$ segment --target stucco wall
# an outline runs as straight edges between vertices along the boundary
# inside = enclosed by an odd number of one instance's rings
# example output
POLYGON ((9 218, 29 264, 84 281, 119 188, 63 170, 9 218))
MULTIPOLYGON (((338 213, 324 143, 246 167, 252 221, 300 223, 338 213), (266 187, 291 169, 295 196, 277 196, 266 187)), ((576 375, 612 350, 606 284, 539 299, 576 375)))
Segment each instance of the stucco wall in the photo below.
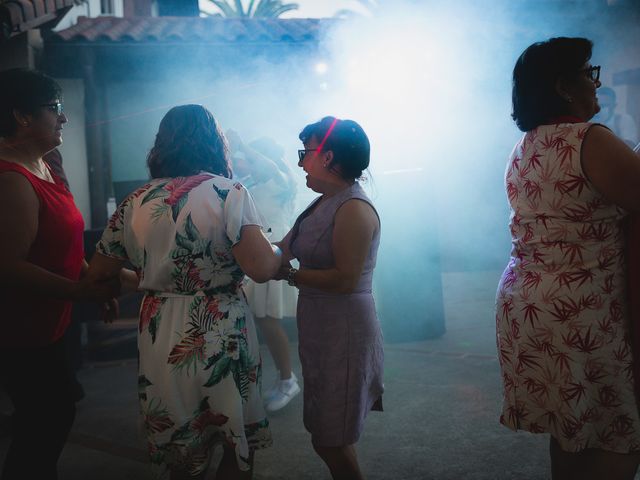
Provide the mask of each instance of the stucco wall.
POLYGON ((63 90, 64 100, 64 110, 68 120, 63 131, 63 138, 64 142, 60 150, 63 157, 63 164, 70 184, 70 188, 78 207, 82 213, 87 229, 91 228, 90 204, 88 174, 87 155, 85 132, 84 103, 84 82, 79 79, 57 79, 63 90))

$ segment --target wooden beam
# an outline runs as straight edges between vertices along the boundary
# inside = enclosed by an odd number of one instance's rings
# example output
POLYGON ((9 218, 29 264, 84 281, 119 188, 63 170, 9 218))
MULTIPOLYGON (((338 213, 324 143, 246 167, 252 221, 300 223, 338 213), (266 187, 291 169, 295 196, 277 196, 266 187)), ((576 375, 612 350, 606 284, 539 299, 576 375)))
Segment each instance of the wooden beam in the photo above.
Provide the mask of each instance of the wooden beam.
POLYGON ((86 111, 85 124, 87 147, 87 153, 91 215, 91 228, 95 229, 104 227, 108 221, 106 204, 108 198, 111 194, 111 159, 110 134, 108 118, 108 96, 105 82, 96 61, 95 51, 85 49, 83 74, 85 89, 85 105, 86 111))

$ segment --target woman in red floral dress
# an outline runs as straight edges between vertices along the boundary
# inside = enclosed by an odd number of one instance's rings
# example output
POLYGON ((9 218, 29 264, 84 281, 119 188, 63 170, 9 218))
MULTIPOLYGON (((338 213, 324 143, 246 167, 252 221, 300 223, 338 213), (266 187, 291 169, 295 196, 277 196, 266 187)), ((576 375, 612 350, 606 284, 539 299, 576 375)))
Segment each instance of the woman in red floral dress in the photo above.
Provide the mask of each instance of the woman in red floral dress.
POLYGON ((501 279, 496 300, 497 342, 505 396, 501 422, 511 429, 550 434, 552 479, 633 479, 640 460, 640 419, 634 388, 622 222, 628 211, 640 211, 640 157, 604 126, 588 122, 599 110, 597 95, 600 67, 589 64, 593 44, 584 38, 555 38, 529 46, 517 61, 513 74, 513 117, 524 134, 510 156, 505 177, 506 191, 511 208, 510 227, 512 238, 511 259, 501 279))

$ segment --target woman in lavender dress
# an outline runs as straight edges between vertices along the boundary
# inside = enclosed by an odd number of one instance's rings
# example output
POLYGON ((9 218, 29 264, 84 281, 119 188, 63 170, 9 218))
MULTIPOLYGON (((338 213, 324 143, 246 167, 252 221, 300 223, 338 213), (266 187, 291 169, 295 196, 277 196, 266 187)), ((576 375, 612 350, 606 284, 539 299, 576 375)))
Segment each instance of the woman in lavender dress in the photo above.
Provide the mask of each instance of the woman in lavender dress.
POLYGON ((329 468, 334 479, 363 479, 354 448, 362 431, 365 417, 370 410, 382 410, 382 384, 383 355, 382 336, 375 309, 371 286, 380 234, 380 224, 377 212, 357 181, 369 164, 369 141, 361 127, 354 121, 327 117, 304 128, 299 137, 305 146, 299 153, 299 166, 305 170, 307 186, 321 195, 300 216, 281 244, 285 259, 297 258, 301 264, 298 270, 285 263, 278 276, 299 288, 297 315, 299 335, 299 347, 304 385, 304 424, 312 436, 312 446, 329 468))

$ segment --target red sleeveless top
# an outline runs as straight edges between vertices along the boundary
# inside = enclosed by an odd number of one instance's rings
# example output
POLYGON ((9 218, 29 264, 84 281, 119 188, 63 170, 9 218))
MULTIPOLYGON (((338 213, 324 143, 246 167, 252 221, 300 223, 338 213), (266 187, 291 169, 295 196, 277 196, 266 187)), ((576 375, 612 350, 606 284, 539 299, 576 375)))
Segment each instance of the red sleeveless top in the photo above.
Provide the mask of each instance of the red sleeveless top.
MULTIPOLYGON (((0 174, 7 172, 15 172, 24 176, 30 183, 39 200, 38 231, 27 257, 28 261, 51 272, 72 280, 79 280, 84 255, 83 246, 84 222, 80 212, 76 206, 72 195, 58 176, 51 172, 55 183, 48 182, 39 178, 18 164, 0 160, 0 174)), ((26 292, 21 289, 9 288, 0 292, 0 310, 2 314, 0 322, 0 347, 31 347, 48 345, 61 338, 70 322, 72 302, 59 300, 26 292)))

